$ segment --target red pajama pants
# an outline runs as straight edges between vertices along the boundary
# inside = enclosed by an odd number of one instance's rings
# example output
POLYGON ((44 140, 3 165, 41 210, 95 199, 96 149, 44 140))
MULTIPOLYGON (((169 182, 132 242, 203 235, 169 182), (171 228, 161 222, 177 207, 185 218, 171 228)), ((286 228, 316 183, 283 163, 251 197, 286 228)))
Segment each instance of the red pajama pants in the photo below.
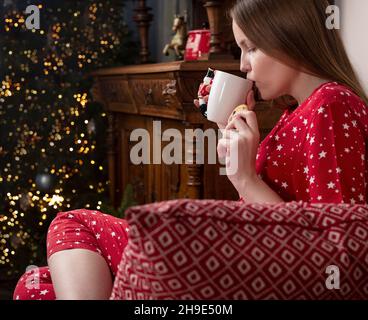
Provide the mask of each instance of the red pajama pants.
MULTIPOLYGON (((87 249, 99 253, 106 261, 113 275, 115 276, 122 256, 123 251, 127 244, 129 227, 126 221, 97 211, 81 209, 72 211, 59 213, 49 226, 47 237, 47 256, 49 258, 54 253, 65 250, 74 249, 87 249)), ((48 267, 30 267, 27 271, 19 280, 15 289, 13 297, 16 300, 55 300, 55 295, 51 279, 50 272, 48 267)))

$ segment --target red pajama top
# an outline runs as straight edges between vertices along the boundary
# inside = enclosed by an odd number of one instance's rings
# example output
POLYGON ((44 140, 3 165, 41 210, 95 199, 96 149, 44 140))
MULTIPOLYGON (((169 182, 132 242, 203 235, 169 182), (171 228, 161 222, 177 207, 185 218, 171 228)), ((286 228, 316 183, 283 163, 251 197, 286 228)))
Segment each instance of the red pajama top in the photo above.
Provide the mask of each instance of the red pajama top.
POLYGON ((257 174, 285 201, 299 201, 329 203, 365 203, 367 195, 367 184, 368 172, 366 163, 368 127, 368 109, 364 102, 348 88, 335 82, 328 82, 316 88, 310 97, 294 110, 287 109, 273 129, 260 145, 258 150, 256 166, 257 174))

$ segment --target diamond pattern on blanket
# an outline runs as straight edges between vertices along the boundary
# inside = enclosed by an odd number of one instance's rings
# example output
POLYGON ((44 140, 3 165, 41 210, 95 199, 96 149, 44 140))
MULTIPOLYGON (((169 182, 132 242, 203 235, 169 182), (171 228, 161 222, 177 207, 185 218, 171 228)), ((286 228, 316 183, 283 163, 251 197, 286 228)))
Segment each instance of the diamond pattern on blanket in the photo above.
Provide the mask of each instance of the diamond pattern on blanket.
POLYGON ((240 202, 211 200, 195 200, 181 199, 130 208, 126 217, 131 229, 129 243, 124 252, 115 281, 111 299, 368 299, 368 207, 364 205, 332 204, 315 204, 296 202, 269 205, 263 204, 248 204, 240 202), (326 285, 327 274, 326 267, 336 265, 340 271, 340 289, 328 289, 326 285))

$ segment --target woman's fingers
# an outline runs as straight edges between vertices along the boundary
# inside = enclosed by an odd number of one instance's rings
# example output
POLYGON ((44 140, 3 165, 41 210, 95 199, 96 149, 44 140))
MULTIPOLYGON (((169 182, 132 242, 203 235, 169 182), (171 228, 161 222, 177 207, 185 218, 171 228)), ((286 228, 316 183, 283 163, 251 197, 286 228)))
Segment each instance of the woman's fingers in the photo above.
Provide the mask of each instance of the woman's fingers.
POLYGON ((258 123, 257 121, 256 114, 252 111, 240 111, 242 112, 238 112, 228 124, 225 129, 228 130, 238 130, 239 132, 243 132, 250 128, 254 133, 259 133, 258 123))
POLYGON ((228 124, 225 129, 225 136, 226 138, 230 138, 230 136, 234 130, 240 132, 245 132, 248 128, 246 121, 247 120, 241 117, 240 118, 240 113, 237 113, 233 118, 228 124))
POLYGON ((230 139, 230 140, 234 137, 236 136, 234 135, 239 133, 238 132, 235 128, 229 129, 230 128, 223 130, 223 134, 222 138, 225 139, 230 139))
POLYGON ((217 150, 219 158, 224 158, 226 156, 228 147, 228 143, 227 139, 221 139, 218 141, 217 150))
POLYGON ((244 112, 240 112, 239 115, 242 118, 246 120, 246 124, 250 127, 253 132, 258 134, 259 132, 258 122, 257 120, 256 113, 253 111, 248 111, 244 112))

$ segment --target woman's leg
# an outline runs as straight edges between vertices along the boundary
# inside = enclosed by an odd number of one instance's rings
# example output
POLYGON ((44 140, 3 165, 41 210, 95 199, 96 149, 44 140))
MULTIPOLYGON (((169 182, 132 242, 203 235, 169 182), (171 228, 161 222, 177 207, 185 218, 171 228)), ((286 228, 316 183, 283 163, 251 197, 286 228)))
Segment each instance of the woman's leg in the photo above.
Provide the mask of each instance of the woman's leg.
POLYGON ((117 271, 117 268, 128 240, 128 225, 126 221, 97 211, 86 210, 85 209, 61 213, 54 219, 49 228, 47 242, 47 248, 48 262, 55 293, 57 299, 108 299, 111 294, 113 279, 117 271))
POLYGON ((84 299, 88 300, 103 299, 109 299, 112 288, 112 277, 111 272, 104 258, 98 253, 83 249, 72 249, 70 250, 60 251, 54 254, 49 258, 48 263, 50 270, 55 293, 57 299, 64 300, 64 299, 73 300, 84 299))

